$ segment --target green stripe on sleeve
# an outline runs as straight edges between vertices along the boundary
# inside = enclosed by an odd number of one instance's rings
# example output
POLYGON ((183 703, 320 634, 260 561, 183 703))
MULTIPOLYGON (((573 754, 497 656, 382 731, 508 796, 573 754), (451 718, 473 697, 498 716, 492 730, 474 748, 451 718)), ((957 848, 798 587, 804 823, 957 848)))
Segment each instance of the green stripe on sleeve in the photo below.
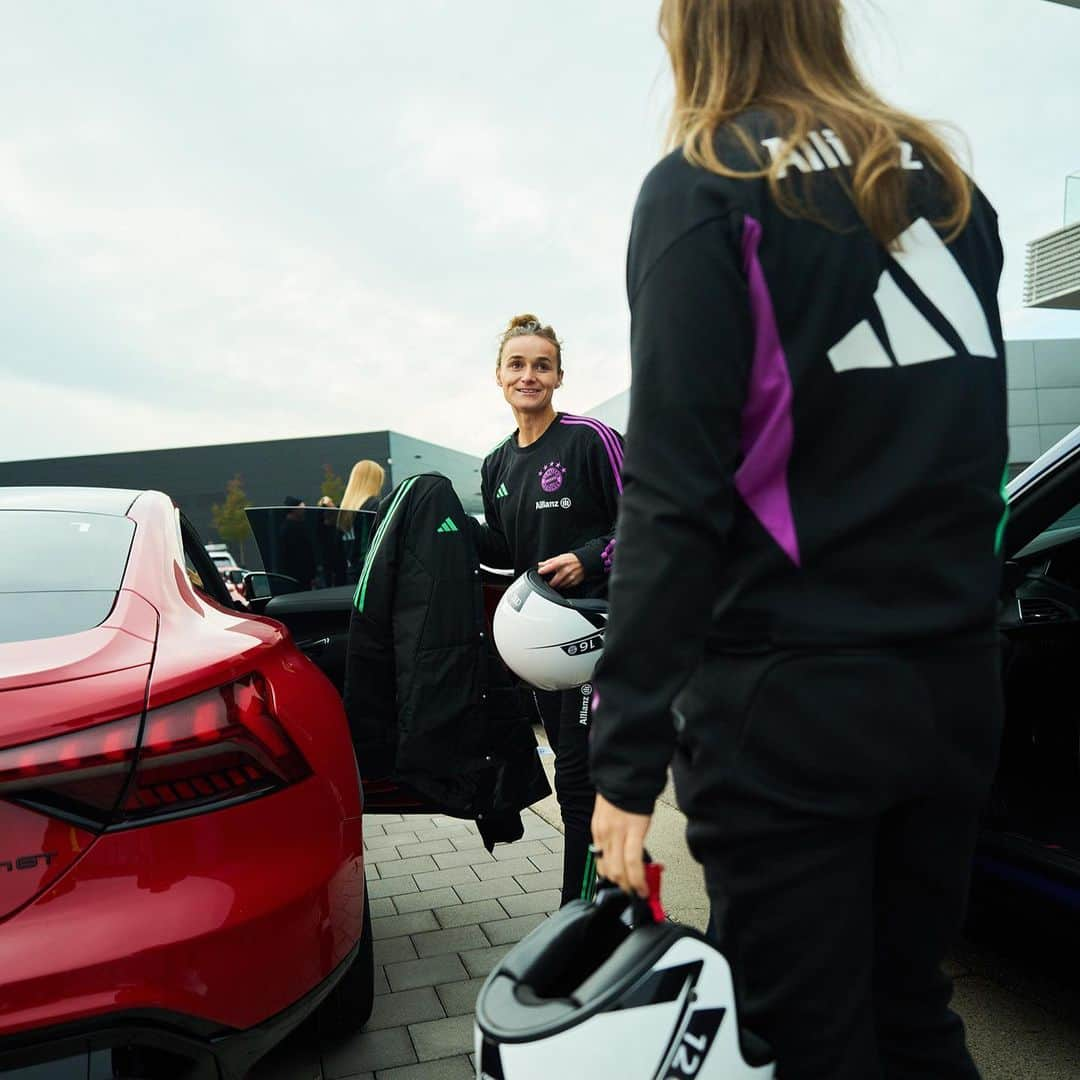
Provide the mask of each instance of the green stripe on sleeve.
POLYGON ((402 500, 418 478, 412 476, 402 484, 389 509, 386 516, 377 531, 367 554, 354 597, 354 605, 358 611, 363 612, 367 586, 375 556, 389 526, 402 500))

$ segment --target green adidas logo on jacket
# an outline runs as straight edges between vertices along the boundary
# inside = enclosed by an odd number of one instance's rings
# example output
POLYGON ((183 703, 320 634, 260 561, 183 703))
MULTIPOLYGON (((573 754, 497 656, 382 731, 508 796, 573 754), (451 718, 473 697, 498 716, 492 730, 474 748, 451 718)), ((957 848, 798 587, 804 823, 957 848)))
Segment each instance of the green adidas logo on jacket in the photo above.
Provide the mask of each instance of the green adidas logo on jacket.
POLYGON ((504 482, 503 484, 500 484, 495 494, 495 499, 500 499, 508 496, 509 492, 504 482))
POLYGON ((447 517, 437 529, 437 533, 455 533, 460 531, 451 518, 447 517))

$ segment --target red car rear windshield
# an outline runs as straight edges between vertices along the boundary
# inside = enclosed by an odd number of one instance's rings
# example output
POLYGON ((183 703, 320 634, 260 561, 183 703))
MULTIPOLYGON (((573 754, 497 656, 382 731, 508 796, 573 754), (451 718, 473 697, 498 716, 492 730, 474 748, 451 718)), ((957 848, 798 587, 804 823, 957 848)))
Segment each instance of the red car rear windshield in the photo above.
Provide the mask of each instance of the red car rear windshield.
POLYGON ((59 511, 2 510, 0 514, 0 593, 105 590, 116 591, 120 586, 136 526, 131 520, 121 517, 59 511))
POLYGON ((123 577, 134 534, 135 524, 127 518, 61 511, 40 511, 0 510, 0 643, 60 636, 87 630, 101 624, 111 611, 123 577))

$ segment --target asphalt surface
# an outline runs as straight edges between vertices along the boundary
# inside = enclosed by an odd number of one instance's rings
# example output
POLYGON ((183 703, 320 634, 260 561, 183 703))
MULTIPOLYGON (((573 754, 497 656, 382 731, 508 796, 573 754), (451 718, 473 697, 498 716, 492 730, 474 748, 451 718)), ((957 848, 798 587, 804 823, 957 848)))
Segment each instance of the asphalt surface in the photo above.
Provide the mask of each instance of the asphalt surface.
MULTIPOLYGON (((517 845, 498 846, 490 859, 481 850, 471 870, 481 882, 506 881, 506 889, 486 889, 449 874, 436 878, 422 871, 411 875, 418 891, 397 893, 397 885, 382 886, 376 946, 380 995, 370 1028, 346 1041, 320 1041, 312 1024, 304 1027, 260 1064, 250 1080, 464 1080, 475 1075, 471 1051, 471 1007, 486 968, 557 901, 555 862, 562 826, 553 796, 526 814, 527 837, 517 845), (391 914, 391 901, 406 912, 422 912, 428 895, 435 906, 430 928, 413 914, 391 914), (468 899, 483 892, 493 896, 481 902, 468 899)), ((956 981, 954 1005, 967 1025, 969 1046, 985 1080, 1078 1080, 1080 1072, 1080 931, 1067 920, 1048 918, 1044 909, 978 902, 966 937, 957 943, 945 966, 956 981)), ((664 901, 671 917, 703 929, 709 911, 699 869, 686 850, 683 835, 685 823, 669 787, 657 805, 649 849, 664 866, 664 901)), ((396 822, 373 819, 371 842, 381 854, 369 870, 369 883, 393 881, 397 870, 411 869, 413 818, 396 822), (402 834, 400 867, 386 847, 402 834)), ((415 823, 424 836, 447 836, 446 854, 431 857, 457 868, 476 847, 462 823, 436 818, 415 823)), ((554 759, 543 757, 550 771, 554 759)))

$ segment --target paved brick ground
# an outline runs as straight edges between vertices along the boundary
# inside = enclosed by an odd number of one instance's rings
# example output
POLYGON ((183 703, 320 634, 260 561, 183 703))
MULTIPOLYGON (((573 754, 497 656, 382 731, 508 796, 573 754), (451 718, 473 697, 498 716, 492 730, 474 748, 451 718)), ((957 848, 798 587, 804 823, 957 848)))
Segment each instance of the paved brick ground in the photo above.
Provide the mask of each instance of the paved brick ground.
POLYGON ((474 1077, 472 1014, 477 993, 486 976, 506 951, 558 907, 563 839, 558 830, 530 810, 523 814, 525 837, 513 845, 498 845, 489 855, 472 823, 442 816, 372 815, 365 817, 366 870, 375 943, 376 999, 372 1017, 362 1033, 344 1039, 319 1041, 313 1025, 307 1023, 254 1070, 250 1080, 469 1080, 474 1077))

